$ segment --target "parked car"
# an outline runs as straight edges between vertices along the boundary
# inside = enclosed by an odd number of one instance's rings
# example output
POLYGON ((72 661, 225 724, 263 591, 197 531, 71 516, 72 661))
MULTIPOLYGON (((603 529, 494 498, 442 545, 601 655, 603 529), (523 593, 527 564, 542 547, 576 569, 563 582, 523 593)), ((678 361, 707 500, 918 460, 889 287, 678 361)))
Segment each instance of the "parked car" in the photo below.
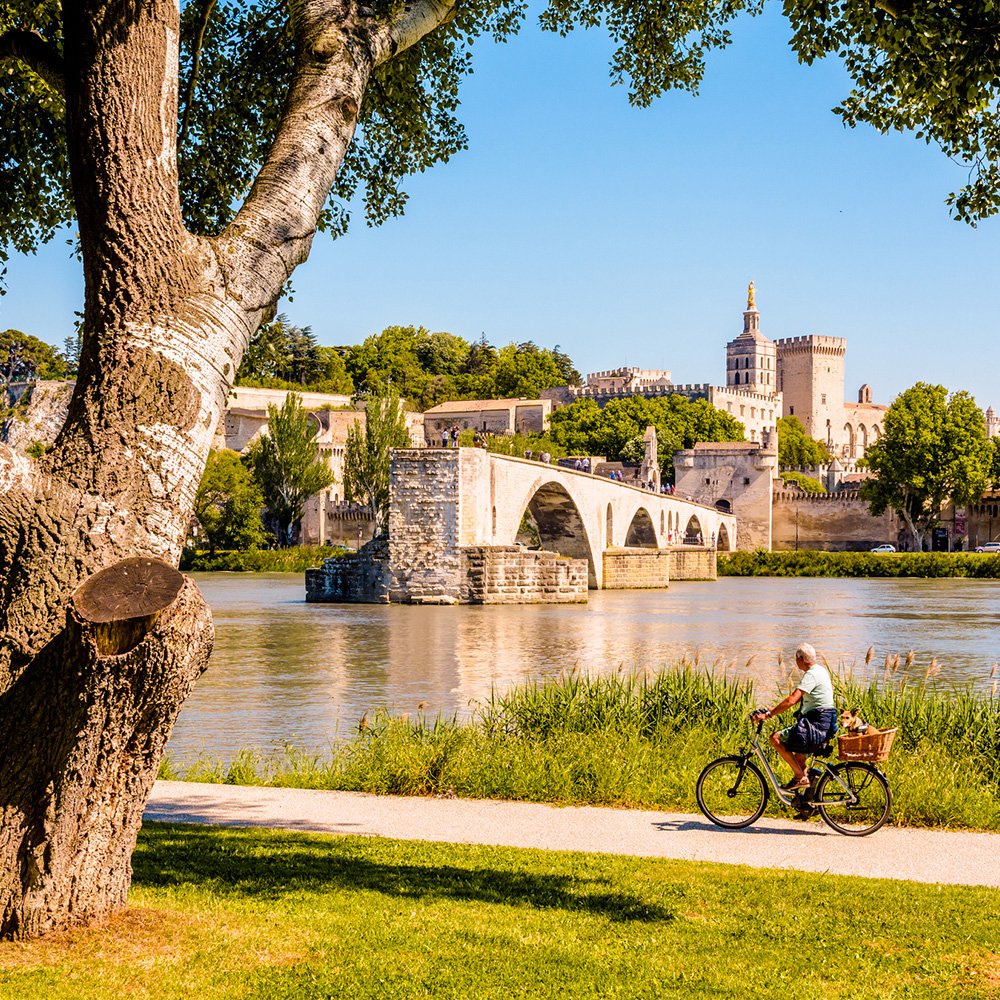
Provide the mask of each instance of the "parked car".
POLYGON ((870 552, 879 554, 892 553, 896 552, 895 546, 891 544, 885 543, 871 549, 870 552))
POLYGON ((989 541, 977 546, 975 550, 978 553, 1000 553, 1000 541, 989 541))

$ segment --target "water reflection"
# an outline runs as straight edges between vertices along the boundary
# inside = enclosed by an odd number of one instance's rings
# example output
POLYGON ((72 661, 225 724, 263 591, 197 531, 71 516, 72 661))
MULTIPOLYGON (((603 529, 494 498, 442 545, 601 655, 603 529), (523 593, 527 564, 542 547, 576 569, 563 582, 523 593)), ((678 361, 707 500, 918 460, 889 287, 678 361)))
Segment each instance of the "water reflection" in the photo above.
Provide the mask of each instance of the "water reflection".
POLYGON ((215 613, 217 640, 211 665, 182 711, 168 749, 176 760, 189 760, 200 753, 227 758, 246 745, 267 749, 285 742, 319 750, 354 727, 365 712, 384 706, 395 712, 412 712, 424 701, 428 712, 467 713, 472 703, 517 680, 554 674, 574 666, 589 672, 658 668, 685 655, 704 667, 754 677, 773 689, 787 672, 777 665, 779 650, 788 664, 796 643, 808 638, 833 666, 863 674, 865 649, 874 644, 878 669, 886 653, 916 653, 914 673, 922 676, 933 656, 941 667, 936 683, 973 683, 987 690, 991 666, 1000 656, 993 626, 1000 606, 999 581, 931 580, 724 579, 714 583, 676 584, 667 591, 595 591, 585 606, 438 607, 305 605, 300 574, 203 574, 196 577, 215 613))

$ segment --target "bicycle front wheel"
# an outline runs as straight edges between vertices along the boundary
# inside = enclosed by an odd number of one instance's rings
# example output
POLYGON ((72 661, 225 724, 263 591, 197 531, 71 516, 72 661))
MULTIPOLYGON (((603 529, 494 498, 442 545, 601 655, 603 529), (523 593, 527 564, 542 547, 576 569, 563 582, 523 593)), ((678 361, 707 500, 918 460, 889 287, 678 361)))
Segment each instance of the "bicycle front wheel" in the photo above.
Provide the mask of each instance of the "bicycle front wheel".
POLYGON ((891 793, 887 780, 873 765, 861 762, 847 762, 836 765, 822 777, 817 787, 814 801, 824 821, 837 832, 850 836, 865 836, 878 830, 888 819, 891 806, 891 793))
POLYGON ((754 763, 742 756, 727 756, 713 761, 706 766, 699 776, 696 787, 696 796, 700 810, 713 823, 725 828, 736 829, 747 827, 757 820, 765 810, 768 798, 768 793, 764 777, 754 763))

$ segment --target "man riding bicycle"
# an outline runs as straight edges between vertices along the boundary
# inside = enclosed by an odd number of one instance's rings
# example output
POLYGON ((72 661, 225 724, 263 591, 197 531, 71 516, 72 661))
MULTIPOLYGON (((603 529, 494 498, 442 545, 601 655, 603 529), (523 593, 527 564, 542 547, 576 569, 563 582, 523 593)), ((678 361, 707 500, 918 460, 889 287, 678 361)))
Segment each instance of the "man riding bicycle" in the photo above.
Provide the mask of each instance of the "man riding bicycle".
POLYGON ((757 709, 750 716, 755 722, 781 715, 790 708, 801 703, 797 720, 793 725, 774 732, 769 739, 778 754, 793 770, 793 779, 782 787, 788 790, 799 790, 808 788, 810 782, 806 767, 807 756, 819 749, 836 734, 837 724, 832 679, 827 668, 817 662, 815 649, 809 643, 803 643, 796 649, 795 662, 803 675, 798 685, 789 695, 770 710, 757 709))

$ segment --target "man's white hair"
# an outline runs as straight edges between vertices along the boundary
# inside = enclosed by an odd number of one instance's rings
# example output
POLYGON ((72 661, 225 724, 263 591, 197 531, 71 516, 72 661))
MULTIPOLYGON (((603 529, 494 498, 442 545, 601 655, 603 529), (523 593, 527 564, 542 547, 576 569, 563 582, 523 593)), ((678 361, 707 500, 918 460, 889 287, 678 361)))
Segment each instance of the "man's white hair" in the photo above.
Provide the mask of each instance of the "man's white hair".
POLYGON ((801 658, 806 664, 811 665, 817 663, 817 655, 813 646, 808 643, 802 643, 797 647, 795 655, 796 659, 801 658))

